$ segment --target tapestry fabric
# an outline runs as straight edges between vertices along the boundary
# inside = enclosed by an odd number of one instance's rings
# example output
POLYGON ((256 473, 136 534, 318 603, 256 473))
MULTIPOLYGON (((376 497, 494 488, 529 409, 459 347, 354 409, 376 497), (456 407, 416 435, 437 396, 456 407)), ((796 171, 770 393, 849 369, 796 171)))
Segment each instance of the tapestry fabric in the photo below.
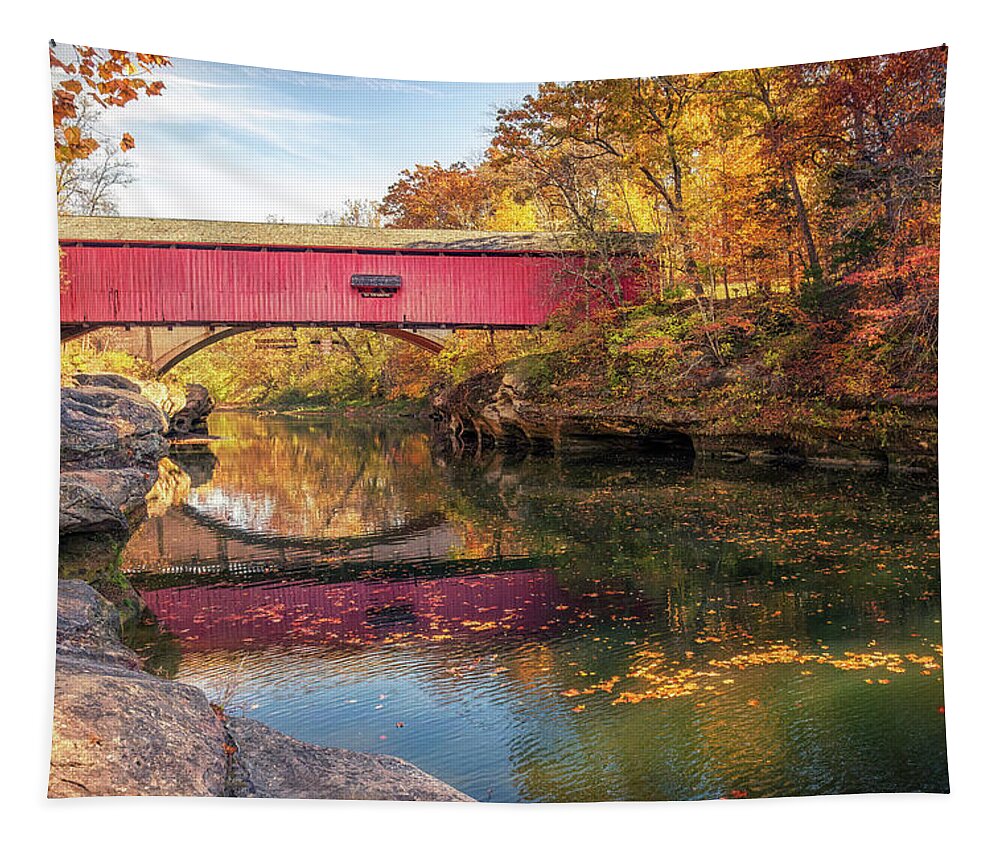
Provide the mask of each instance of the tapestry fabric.
POLYGON ((326 76, 54 43, 50 47, 59 241, 62 357, 59 601, 50 797, 156 795, 522 802, 725 799, 886 792, 947 792, 938 520, 937 423, 938 266, 946 48, 748 70, 573 82, 451 83, 326 76))

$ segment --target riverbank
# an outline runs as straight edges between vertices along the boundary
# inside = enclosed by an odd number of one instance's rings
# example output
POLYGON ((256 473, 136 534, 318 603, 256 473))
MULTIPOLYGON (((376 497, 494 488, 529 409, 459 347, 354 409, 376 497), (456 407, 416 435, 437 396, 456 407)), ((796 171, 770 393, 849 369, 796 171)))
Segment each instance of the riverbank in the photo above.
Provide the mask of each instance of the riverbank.
POLYGON ((937 405, 890 399, 855 404, 836 404, 817 398, 781 396, 767 371, 748 365, 709 373, 683 393, 652 392, 622 396, 609 391, 607 386, 578 379, 556 381, 545 358, 529 357, 441 390, 432 401, 442 443, 456 454, 476 453, 497 448, 513 451, 629 451, 653 449, 727 461, 843 469, 895 471, 916 474, 933 474, 937 467, 937 405))

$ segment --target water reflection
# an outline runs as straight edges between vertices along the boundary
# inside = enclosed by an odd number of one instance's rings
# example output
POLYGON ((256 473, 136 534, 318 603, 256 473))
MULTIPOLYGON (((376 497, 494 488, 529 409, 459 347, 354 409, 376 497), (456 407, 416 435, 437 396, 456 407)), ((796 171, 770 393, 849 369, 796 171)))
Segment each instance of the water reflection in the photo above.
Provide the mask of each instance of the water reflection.
POLYGON ((429 436, 417 426, 375 426, 341 420, 294 421, 228 414, 213 416, 213 432, 223 435, 187 503, 148 521, 128 543, 124 564, 165 633, 145 646, 154 663, 291 735, 319 743, 399 754, 476 797, 497 800, 641 799, 946 789, 939 619, 936 493, 901 481, 723 466, 714 468, 649 457, 633 464, 536 458, 447 464, 433 457, 429 436))

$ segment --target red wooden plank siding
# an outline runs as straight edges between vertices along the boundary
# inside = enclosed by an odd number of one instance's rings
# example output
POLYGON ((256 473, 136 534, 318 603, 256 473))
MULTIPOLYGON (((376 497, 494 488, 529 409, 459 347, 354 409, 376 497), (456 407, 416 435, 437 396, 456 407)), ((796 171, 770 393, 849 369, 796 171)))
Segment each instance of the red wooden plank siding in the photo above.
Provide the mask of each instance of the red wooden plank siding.
POLYGON ((287 323, 532 326, 543 322, 552 308, 554 275, 568 260, 527 254, 376 253, 351 251, 168 247, 134 244, 65 244, 63 265, 69 282, 61 294, 62 323, 125 323, 228 324, 287 323), (402 275, 403 285, 392 298, 364 298, 350 286, 351 274, 402 275))

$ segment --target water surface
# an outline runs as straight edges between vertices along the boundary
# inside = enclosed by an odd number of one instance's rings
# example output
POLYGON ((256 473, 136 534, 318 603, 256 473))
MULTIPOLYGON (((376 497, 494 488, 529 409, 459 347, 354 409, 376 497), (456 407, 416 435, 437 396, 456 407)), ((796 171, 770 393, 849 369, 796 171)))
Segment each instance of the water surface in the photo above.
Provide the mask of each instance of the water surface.
POLYGON ((193 478, 187 501, 147 520, 128 544, 123 565, 158 621, 132 638, 154 669, 198 686, 227 707, 308 742, 399 755, 482 801, 557 801, 745 797, 886 791, 946 791, 936 490, 930 485, 883 477, 719 465, 653 456, 446 461, 432 453, 429 433, 415 423, 372 424, 332 417, 304 420, 217 413, 210 428, 225 438, 206 451, 176 457, 193 478))

